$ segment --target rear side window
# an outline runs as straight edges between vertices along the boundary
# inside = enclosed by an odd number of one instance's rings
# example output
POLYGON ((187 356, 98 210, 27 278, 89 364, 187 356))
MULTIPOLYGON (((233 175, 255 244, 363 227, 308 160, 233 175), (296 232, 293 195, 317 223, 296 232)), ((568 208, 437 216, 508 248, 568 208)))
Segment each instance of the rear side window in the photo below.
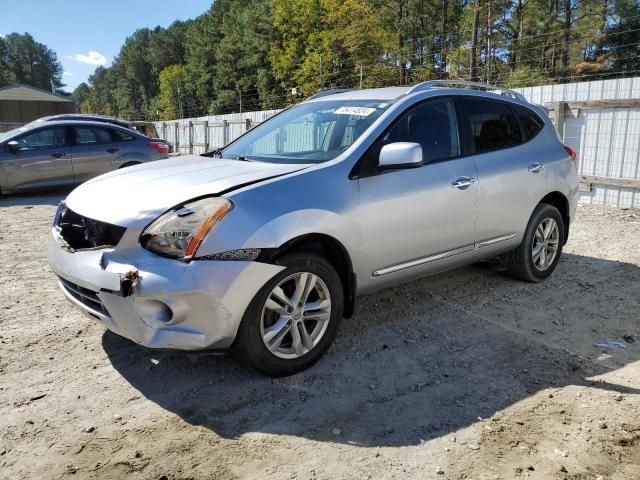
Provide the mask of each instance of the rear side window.
POLYGON ((476 152, 481 153, 497 150, 513 146, 522 142, 522 137, 518 122, 509 105, 503 102, 472 98, 465 98, 464 100, 472 135, 474 140, 476 152))
POLYGON ((73 127, 74 131, 75 145, 93 145, 107 143, 111 143, 111 136, 106 128, 92 127, 73 127))
POLYGON ((544 122, 536 113, 532 111, 527 108, 519 106, 513 106, 516 113, 525 132, 527 139, 530 139, 534 137, 541 131, 544 126, 544 122))
POLYGON ((135 137, 127 133, 120 131, 121 130, 110 129, 110 132, 114 142, 130 141, 135 139, 135 137))

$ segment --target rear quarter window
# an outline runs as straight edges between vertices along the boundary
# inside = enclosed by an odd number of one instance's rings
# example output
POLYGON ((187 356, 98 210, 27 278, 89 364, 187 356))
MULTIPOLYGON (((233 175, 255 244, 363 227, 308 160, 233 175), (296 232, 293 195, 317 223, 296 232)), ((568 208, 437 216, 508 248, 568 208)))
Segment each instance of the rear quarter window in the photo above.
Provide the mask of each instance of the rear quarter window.
POLYGON ((130 141, 135 139, 135 137, 134 136, 116 129, 110 129, 110 132, 114 142, 130 141))
POLYGON ((519 106, 513 106, 513 107, 524 130, 527 139, 531 139, 537 135, 544 127, 544 122, 540 116, 531 110, 527 108, 519 106))

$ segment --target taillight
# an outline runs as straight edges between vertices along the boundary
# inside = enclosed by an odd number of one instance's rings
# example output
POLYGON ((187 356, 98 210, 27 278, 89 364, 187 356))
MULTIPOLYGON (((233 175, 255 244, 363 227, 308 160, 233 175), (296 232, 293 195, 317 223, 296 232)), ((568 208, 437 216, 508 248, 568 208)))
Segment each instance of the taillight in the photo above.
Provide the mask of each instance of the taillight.
POLYGON ((578 170, 578 159, 577 154, 573 149, 568 146, 564 146, 565 151, 570 155, 575 166, 576 170, 578 170))
POLYGON ((166 144, 162 142, 151 142, 147 145, 162 154, 168 154, 169 152, 169 146, 166 144))

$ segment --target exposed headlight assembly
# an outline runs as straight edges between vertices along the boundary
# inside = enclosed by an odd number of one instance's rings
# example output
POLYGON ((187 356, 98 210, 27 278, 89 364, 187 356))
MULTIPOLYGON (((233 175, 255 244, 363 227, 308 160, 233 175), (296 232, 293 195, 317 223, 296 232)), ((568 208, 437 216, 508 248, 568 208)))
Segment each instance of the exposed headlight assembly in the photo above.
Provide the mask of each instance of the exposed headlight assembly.
POLYGON ((164 214, 157 219, 145 229, 140 238, 141 243, 143 247, 157 254, 187 261, 193 259, 200 245, 207 235, 233 207, 232 201, 219 197, 209 197, 187 203, 164 214))

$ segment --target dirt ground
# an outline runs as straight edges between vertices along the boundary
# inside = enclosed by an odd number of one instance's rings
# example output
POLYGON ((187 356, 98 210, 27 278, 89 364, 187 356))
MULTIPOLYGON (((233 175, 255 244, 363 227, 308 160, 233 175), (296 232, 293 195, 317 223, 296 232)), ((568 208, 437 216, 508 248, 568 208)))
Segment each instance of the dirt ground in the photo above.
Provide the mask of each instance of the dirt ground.
POLYGON ((305 373, 276 381, 253 372, 227 356, 171 354, 150 351, 110 333, 66 303, 46 262, 46 236, 59 196, 0 198, 0 479, 100 478, 105 479, 477 479, 640 479, 640 211, 580 207, 562 260, 552 278, 535 286, 507 278, 496 263, 484 263, 389 289, 360 299, 355 317, 344 322, 336 343, 321 362, 305 373), (607 340, 622 341, 625 348, 597 347, 607 340))

